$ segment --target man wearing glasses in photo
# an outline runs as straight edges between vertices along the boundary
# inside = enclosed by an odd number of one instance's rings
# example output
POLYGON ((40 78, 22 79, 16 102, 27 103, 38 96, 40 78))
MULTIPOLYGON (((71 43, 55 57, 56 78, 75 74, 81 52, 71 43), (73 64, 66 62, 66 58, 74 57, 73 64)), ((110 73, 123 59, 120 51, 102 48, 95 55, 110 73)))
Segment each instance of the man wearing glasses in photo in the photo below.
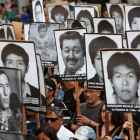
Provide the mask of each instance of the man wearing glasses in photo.
POLYGON ((101 104, 100 95, 101 91, 99 90, 95 90, 87 89, 87 82, 85 82, 84 89, 84 94, 86 102, 81 104, 80 106, 81 110, 81 115, 77 115, 77 110, 76 110, 72 119, 72 123, 71 128, 72 131, 76 131, 79 127, 85 125, 83 126, 88 126, 93 127, 99 124, 98 123, 97 117, 99 109, 101 104))
POLYGON ((54 130, 55 128, 57 134, 58 140, 69 140, 74 134, 63 126, 62 124, 63 122, 63 117, 64 115, 62 109, 59 107, 53 106, 49 106, 47 109, 47 114, 45 118, 45 123, 46 125, 50 125, 50 126, 54 127, 54 130))

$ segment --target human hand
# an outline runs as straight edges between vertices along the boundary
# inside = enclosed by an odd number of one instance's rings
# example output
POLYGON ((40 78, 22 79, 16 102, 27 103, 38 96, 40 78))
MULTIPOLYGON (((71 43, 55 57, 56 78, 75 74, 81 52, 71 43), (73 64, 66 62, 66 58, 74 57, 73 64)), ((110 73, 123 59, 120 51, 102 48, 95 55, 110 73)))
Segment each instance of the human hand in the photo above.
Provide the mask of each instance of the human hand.
POLYGON ((123 125, 123 129, 131 130, 131 126, 129 122, 130 121, 126 121, 123 125))
POLYGON ((21 17, 19 16, 21 15, 16 15, 17 18, 21 17))
POLYGON ((77 124, 82 125, 88 125, 90 120, 91 119, 89 119, 86 117, 81 115, 77 115, 77 116, 76 120, 77 124))
POLYGON ((105 136, 106 140, 111 140, 113 139, 109 136, 105 136))

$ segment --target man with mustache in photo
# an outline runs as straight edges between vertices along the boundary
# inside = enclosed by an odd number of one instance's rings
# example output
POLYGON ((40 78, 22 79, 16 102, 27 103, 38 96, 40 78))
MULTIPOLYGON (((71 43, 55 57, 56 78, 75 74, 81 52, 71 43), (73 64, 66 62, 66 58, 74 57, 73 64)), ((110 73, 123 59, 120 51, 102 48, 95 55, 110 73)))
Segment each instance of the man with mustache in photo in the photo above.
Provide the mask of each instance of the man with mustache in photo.
POLYGON ((136 57, 132 54, 128 52, 122 53, 116 52, 118 53, 113 54, 108 61, 107 67, 108 79, 110 80, 112 88, 113 88, 114 92, 111 98, 107 100, 107 103, 110 104, 140 104, 140 102, 138 94, 139 85, 140 75, 140 66, 138 61, 136 57))
POLYGON ((84 42, 84 38, 79 32, 75 31, 68 31, 66 32, 60 36, 59 40, 60 42, 60 46, 61 50, 64 63, 66 68, 65 69, 64 74, 81 74, 86 73, 86 68, 84 64, 85 50, 84 42))

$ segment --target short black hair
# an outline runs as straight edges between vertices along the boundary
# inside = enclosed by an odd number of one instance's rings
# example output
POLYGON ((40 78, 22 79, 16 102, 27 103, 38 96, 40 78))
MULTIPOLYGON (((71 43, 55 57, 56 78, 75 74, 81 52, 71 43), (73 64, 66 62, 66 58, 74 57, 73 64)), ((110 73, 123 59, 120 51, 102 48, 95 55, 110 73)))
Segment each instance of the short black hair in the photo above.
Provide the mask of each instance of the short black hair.
POLYGON ((112 13, 116 11, 116 12, 120 13, 120 14, 123 20, 124 16, 123 18, 123 12, 120 6, 118 5, 111 5, 110 8, 110 15, 112 18, 112 13))
POLYGON ((110 33, 114 33, 114 30, 112 24, 106 20, 103 20, 99 22, 98 27, 98 33, 101 33, 103 31, 109 31, 110 33))
POLYGON ((23 57, 24 63, 25 61, 26 69, 29 63, 29 57, 25 50, 21 47, 18 45, 10 43, 11 44, 6 45, 3 49, 1 55, 1 59, 4 65, 5 63, 6 65, 6 58, 9 54, 13 54, 23 57))
POLYGON ((107 67, 108 79, 112 80, 113 74, 113 68, 120 65, 124 65, 128 67, 129 68, 134 69, 135 73, 136 73, 137 81, 139 81, 140 77, 140 66, 138 61, 136 57, 132 54, 128 52, 122 53, 119 52, 114 54, 109 58, 107 65, 107 67))
POLYGON ((56 79, 57 83, 60 83, 60 76, 58 75, 52 75, 48 77, 51 78, 56 79))
POLYGON ((42 12, 42 8, 40 1, 36 1, 34 10, 35 12, 35 9, 38 5, 39 7, 40 5, 41 9, 42 12))
POLYGON ((16 0, 11 0, 11 2, 15 1, 16 0))
POLYGON ((91 41, 89 45, 89 53, 91 60, 92 64, 94 64, 94 60, 98 51, 103 48, 118 48, 118 47, 115 41, 105 36, 101 36, 101 37, 96 38, 91 41))
POLYGON ((51 88, 53 89, 49 89, 48 87, 49 91, 53 90, 54 91, 52 96, 54 97, 54 94, 56 90, 56 86, 54 81, 50 79, 46 78, 45 81, 45 85, 50 87, 51 88))
POLYGON ((7 40, 10 36, 14 41, 14 37, 12 32, 10 28, 11 27, 7 27, 7 40))
POLYGON ((4 70, 0 69, 0 75, 4 74, 4 76, 5 74, 7 78, 10 83, 10 80, 8 76, 4 70))
POLYGON ((83 29, 83 27, 79 21, 78 20, 74 20, 74 22, 72 24, 72 28, 78 28, 82 27, 83 29))
POLYGON ((1 3, 0 6, 4 8, 5 6, 5 4, 3 3, 1 3))
POLYGON ((67 8, 66 10, 63 6, 59 5, 57 5, 53 7, 51 11, 51 20, 52 18, 55 22, 55 16, 54 18, 55 14, 61 13, 64 14, 65 17, 64 22, 66 20, 69 13, 68 14, 67 8))
POLYGON ((47 31, 47 28, 51 25, 47 24, 41 23, 43 24, 39 24, 38 28, 38 32, 39 32, 41 28, 45 28, 47 31))
POLYGON ((73 40, 78 39, 80 41, 82 50, 83 50, 83 54, 85 57, 85 44, 84 37, 82 35, 81 36, 79 32, 75 31, 69 31, 65 32, 63 35, 62 33, 60 37, 59 38, 61 51, 63 48, 63 40, 66 39, 68 40, 73 39, 73 40))
POLYGON ((13 4, 12 4, 11 8, 17 8, 17 4, 15 3, 13 4))
POLYGON ((22 10, 25 8, 28 9, 26 8, 28 7, 24 6, 23 5, 22 10))
POLYGON ((31 133, 30 134, 26 134, 25 137, 26 140, 38 140, 36 136, 34 135, 36 134, 31 133))
POLYGON ((140 43, 140 35, 137 35, 133 40, 131 43, 131 48, 137 48, 137 47, 140 43))
POLYGON ((140 18, 140 7, 134 7, 136 8, 132 8, 128 13, 128 20, 130 28, 131 28, 131 24, 132 24, 134 18, 136 17, 140 18))

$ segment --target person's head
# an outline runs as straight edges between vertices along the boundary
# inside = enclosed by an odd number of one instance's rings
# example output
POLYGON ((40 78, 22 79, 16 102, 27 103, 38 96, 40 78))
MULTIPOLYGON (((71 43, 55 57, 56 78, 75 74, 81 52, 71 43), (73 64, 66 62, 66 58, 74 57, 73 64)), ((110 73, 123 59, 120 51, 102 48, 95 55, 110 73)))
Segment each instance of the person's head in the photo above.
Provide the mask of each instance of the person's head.
POLYGON ((15 2, 15 0, 11 0, 11 4, 14 4, 15 2))
POLYGON ((52 75, 48 77, 55 82, 56 88, 59 88, 61 84, 60 80, 60 76, 58 75, 52 75))
MULTIPOLYGON (((68 81, 69 87, 70 88, 75 89, 75 81, 68 81)), ((84 88, 84 81, 78 81, 78 84, 79 88, 84 88)))
POLYGON ((123 12, 120 6, 118 5, 111 5, 110 10, 110 16, 113 18, 115 18, 117 31, 119 31, 123 29, 123 21, 124 17, 123 16, 123 12))
POLYGON ((4 28, 1 28, 0 31, 0 39, 6 39, 5 36, 4 28))
POLYGON ((37 138, 41 139, 42 140, 42 139, 49 140, 57 140, 57 137, 55 129, 51 126, 49 125, 45 125, 41 126, 37 131, 36 134, 37 138))
POLYGON ((2 4, 1 2, 0 7, 2 11, 5 7, 5 4, 3 3, 2 4))
POLYGON ((29 0, 29 3, 28 3, 30 7, 32 4, 32 0, 29 0))
POLYGON ((120 102, 127 103, 132 103, 130 102, 138 97, 138 92, 140 75, 139 70, 140 72, 140 66, 138 61, 136 57, 132 54, 128 52, 122 53, 118 53, 120 52, 113 54, 109 59, 107 64, 107 68, 108 78, 110 80, 112 88, 114 89, 114 94, 116 94, 118 100, 120 100, 120 102))
POLYGON ((62 109, 59 107, 54 106, 50 106, 48 107, 47 108, 47 114, 45 118, 45 123, 46 125, 50 125, 50 126, 54 127, 54 128, 57 134, 57 132, 58 132, 60 128, 62 123, 63 123, 63 115, 64 117, 62 109))
POLYGON ((12 32, 10 28, 8 26, 7 28, 7 39, 10 40, 14 40, 14 37, 12 32))
POLYGON ((84 63, 85 49, 84 42, 84 38, 79 32, 75 31, 68 31, 66 32, 60 36, 59 40, 60 42, 60 46, 61 50, 64 63, 66 67, 66 70, 70 72, 75 74, 76 71, 83 67, 84 63))
MULTIPOLYGON (((118 126, 122 126, 124 124, 125 120, 125 114, 121 112, 111 112, 113 113, 109 113, 109 123, 111 123, 113 125, 118 126)), ((105 103, 103 102, 100 107, 98 114, 98 120, 100 124, 105 124, 106 118, 105 114, 106 110, 105 103)))
POLYGON ((10 82, 8 77, 6 73, 2 70, 0 70, 0 108, 3 110, 5 110, 9 108, 10 100, 10 92, 11 94, 10 86, 10 82))
POLYGON ((27 117, 30 117, 28 118, 32 117, 31 118, 37 116, 36 115, 36 113, 34 112, 28 111, 27 107, 26 109, 26 113, 25 111, 27 117))
POLYGON ((81 28, 79 27, 83 28, 83 26, 81 24, 78 20, 74 20, 74 22, 72 24, 72 28, 81 28))
POLYGON ((51 11, 51 19, 52 19, 57 23, 63 24, 66 20, 68 16, 68 13, 67 8, 66 10, 63 6, 59 5, 57 5, 53 7, 51 11))
POLYGON ((45 79, 46 95, 47 100, 49 97, 54 97, 54 94, 56 90, 56 86, 54 81, 50 79, 46 78, 48 79, 45 79))
POLYGON ((42 17, 43 9, 42 9, 40 1, 36 1, 34 10, 35 14, 35 17, 37 22, 41 22, 42 21, 42 17))
POLYGON ((103 79, 102 68, 101 64, 101 60, 100 51, 99 50, 103 48, 118 48, 117 44, 116 43, 116 42, 109 38, 105 36, 101 36, 101 37, 96 38, 91 41, 89 45, 89 53, 91 60, 92 63, 94 68, 95 68, 98 76, 101 82, 103 79))
POLYGON ((140 140, 140 127, 137 132, 137 134, 136 139, 139 140, 140 140))
POLYGON ((26 140, 38 140, 36 136, 34 135, 36 134, 31 133, 30 134, 26 134, 25 137, 26 140))
POLYGON ((114 29, 111 23, 106 20, 103 20, 99 22, 98 27, 98 33, 114 33, 114 29))
POLYGON ((94 32, 94 28, 93 19, 91 18, 93 18, 91 14, 88 10, 82 10, 78 13, 77 18, 79 20, 87 22, 86 23, 87 28, 87 32, 90 33, 94 32))
POLYGON ((1 59, 3 63, 4 67, 8 67, 13 68, 21 69, 22 77, 22 81, 24 81, 25 76, 28 71, 29 65, 29 57, 25 50, 21 47, 15 44, 9 43, 11 44, 6 45, 3 49, 1 55, 1 59))
POLYGON ((14 5, 13 3, 11 7, 14 12, 17 10, 17 4, 15 2, 14 5))
POLYGON ((63 81, 62 83, 61 81, 61 86, 62 88, 65 92, 70 89, 68 82, 63 81))
POLYGON ((25 14, 27 12, 27 8, 28 7, 24 6, 23 5, 22 10, 25 14))
POLYGON ((140 49, 140 35, 137 35, 133 40, 131 43, 131 48, 135 48, 140 49))
POLYGON ((88 105, 93 105, 97 103, 100 99, 100 95, 101 91, 99 90, 95 90, 89 89, 87 88, 87 84, 85 81, 84 88, 84 96, 86 101, 88 105))
POLYGON ((47 30, 48 26, 46 24, 42 23, 43 24, 39 24, 38 28, 38 32, 41 38, 44 38, 46 36, 47 32, 47 30))
POLYGON ((128 1, 126 0, 120 0, 119 3, 129 4, 128 3, 128 1))
POLYGON ((132 31, 133 30, 140 30, 140 14, 139 10, 140 12, 140 7, 134 7, 136 8, 132 8, 128 13, 128 19, 129 25, 132 31))

